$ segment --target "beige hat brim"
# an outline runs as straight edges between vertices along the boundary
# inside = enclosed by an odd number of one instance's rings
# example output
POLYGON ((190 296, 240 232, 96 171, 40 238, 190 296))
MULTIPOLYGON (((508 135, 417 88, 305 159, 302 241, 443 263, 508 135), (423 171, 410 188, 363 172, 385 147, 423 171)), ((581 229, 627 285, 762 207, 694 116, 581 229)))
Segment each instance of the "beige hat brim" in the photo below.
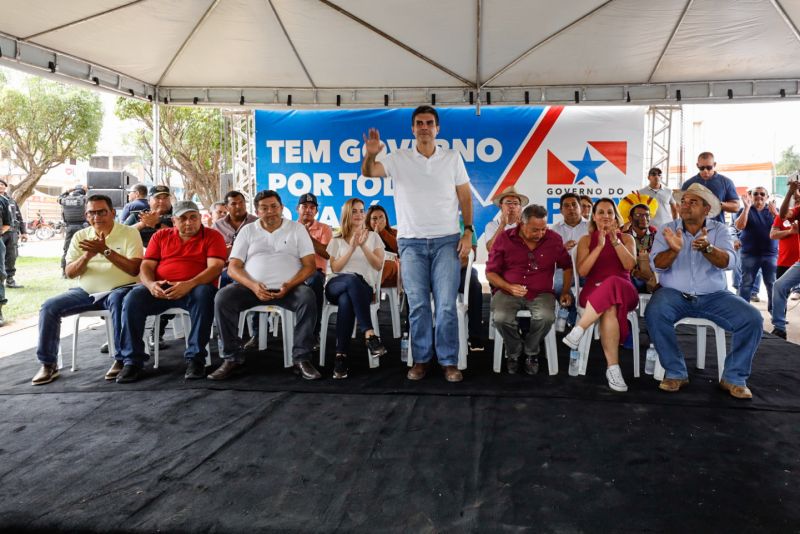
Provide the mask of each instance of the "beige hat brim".
POLYGON ((701 198, 710 205, 710 210, 707 217, 712 218, 717 216, 721 211, 721 204, 719 200, 711 191, 704 187, 702 190, 693 188, 694 184, 687 189, 688 190, 674 192, 673 196, 677 203, 680 205, 683 195, 687 193, 695 195, 701 198))
POLYGON ((503 199, 507 197, 512 196, 517 197, 520 201, 521 205, 523 208, 529 205, 530 201, 528 197, 522 194, 514 192, 509 192, 511 193, 506 193, 501 195, 493 200, 493 203, 499 208, 503 199))

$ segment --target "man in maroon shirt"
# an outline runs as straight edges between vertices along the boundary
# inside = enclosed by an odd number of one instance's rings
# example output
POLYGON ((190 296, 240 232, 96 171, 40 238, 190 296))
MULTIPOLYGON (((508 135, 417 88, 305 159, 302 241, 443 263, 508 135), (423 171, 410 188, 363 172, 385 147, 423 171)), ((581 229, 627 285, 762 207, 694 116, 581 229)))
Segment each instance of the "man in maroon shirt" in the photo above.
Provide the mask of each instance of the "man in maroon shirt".
POLYGON ((550 329, 555 319, 555 300, 553 283, 556 266, 564 270, 563 287, 559 300, 562 306, 569 306, 572 302, 572 261, 559 234, 547 228, 547 212, 545 208, 535 204, 524 208, 519 226, 500 233, 494 242, 486 268, 486 276, 494 291, 491 303, 495 324, 506 345, 508 373, 517 373, 519 359, 524 349, 525 357, 525 372, 532 375, 538 373, 538 358, 540 342, 550 329), (527 309, 531 314, 531 325, 523 343, 519 331, 517 312, 527 309))
POLYGON ((181 201, 176 204, 172 219, 174 227, 158 230, 150 240, 140 270, 140 279, 142 283, 130 291, 123 302, 121 350, 124 365, 116 380, 120 383, 134 382, 140 378, 142 368, 148 357, 144 350, 143 336, 146 318, 174 307, 185 309, 189 312, 191 324, 185 356, 187 363, 185 379, 205 378, 206 346, 209 340, 214 311, 215 285, 224 265, 227 255, 224 238, 218 231, 203 226, 198 206, 192 201, 181 201))

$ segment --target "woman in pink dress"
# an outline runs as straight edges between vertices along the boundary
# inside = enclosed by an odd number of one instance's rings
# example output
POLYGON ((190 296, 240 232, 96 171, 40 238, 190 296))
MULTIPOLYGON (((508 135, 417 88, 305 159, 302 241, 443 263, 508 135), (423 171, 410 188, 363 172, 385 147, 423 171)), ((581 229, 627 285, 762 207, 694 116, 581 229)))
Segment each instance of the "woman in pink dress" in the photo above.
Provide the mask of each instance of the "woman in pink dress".
POLYGON ((580 239, 577 248, 577 272, 587 279, 579 294, 579 304, 584 310, 577 324, 562 341, 573 349, 577 348, 586 328, 599 319, 600 339, 607 362, 606 378, 611 389, 622 392, 628 391, 619 364, 619 346, 629 333, 627 314, 638 306, 638 294, 630 279, 630 272, 636 265, 635 243, 631 235, 621 233, 622 219, 613 200, 603 197, 593 205, 588 234, 580 239))

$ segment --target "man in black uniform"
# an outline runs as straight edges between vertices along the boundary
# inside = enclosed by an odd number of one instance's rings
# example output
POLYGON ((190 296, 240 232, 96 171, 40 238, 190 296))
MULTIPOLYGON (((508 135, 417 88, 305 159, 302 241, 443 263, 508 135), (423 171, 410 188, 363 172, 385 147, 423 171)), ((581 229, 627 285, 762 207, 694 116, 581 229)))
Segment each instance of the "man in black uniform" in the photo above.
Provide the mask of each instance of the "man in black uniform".
MULTIPOLYGON (((4 240, 0 238, 0 327, 4 326, 4 321, 2 313, 2 308, 6 303, 7 301, 5 297, 5 287, 4 283, 6 278, 5 261, 5 247, 4 240)), ((11 214, 7 203, 4 197, 0 196, 0 234, 4 235, 11 228, 11 214)))
POLYGON ((73 190, 65 192, 59 197, 58 201, 63 210, 63 219, 66 225, 63 252, 61 260, 61 269, 63 275, 66 264, 66 255, 72 238, 74 234, 88 225, 85 214, 86 194, 86 188, 81 184, 77 184, 73 190))
POLYGON ((7 194, 7 183, 5 179, 0 179, 0 202, 4 201, 7 205, 11 216, 11 222, 9 230, 2 235, 2 240, 6 247, 5 258, 6 281, 5 283, 7 288, 22 288, 23 286, 17 284, 15 280, 16 268, 15 266, 18 255, 18 243, 21 229, 24 229, 24 225, 22 215, 17 202, 7 194))

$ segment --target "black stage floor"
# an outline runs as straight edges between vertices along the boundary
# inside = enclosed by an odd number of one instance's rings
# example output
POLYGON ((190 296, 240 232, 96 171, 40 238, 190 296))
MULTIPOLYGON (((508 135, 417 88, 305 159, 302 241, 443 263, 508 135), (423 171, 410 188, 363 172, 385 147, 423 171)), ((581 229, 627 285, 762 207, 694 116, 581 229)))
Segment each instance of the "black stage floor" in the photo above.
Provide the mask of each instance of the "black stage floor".
MULTIPOLYGON (((607 388, 599 342, 594 342, 587 377, 567 376, 568 350, 559 342, 560 375, 549 377, 544 358, 539 376, 493 374, 491 348, 471 355, 463 384, 448 384, 437 370, 418 383, 406 380, 397 340, 390 340, 380 368, 369 370, 363 347, 353 359, 350 379, 333 381, 330 358, 322 381, 305 382, 283 369, 279 343, 270 338, 270 350, 250 356, 247 373, 224 383, 205 381, 184 382, 180 340, 162 353, 161 368, 138 383, 122 386, 101 379, 111 360, 97 351, 104 334, 102 329, 80 334, 79 372, 65 370, 55 383, 34 388, 29 382, 37 368, 33 349, 0 360, 0 529, 33 531, 396 532, 800 532, 800 347, 765 334, 749 382, 755 396, 752 401, 737 401, 718 389, 714 341, 709 335, 706 370, 694 368, 694 331, 680 330, 681 345, 688 353, 691 384, 677 395, 660 392, 651 376, 633 379, 630 351, 623 351, 622 367, 630 392, 618 395, 607 388)), ((390 333, 388 315, 382 315, 382 327, 390 333)))

